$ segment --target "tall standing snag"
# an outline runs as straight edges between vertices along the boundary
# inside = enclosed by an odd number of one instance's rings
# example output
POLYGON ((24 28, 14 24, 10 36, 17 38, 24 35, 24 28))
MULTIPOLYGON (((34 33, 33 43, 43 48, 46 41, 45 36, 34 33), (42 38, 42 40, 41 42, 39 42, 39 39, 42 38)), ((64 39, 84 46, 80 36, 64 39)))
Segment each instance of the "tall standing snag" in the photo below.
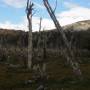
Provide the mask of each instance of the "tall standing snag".
MULTIPOLYGON (((39 24, 39 39, 38 39, 37 48, 38 48, 38 56, 42 63, 41 68, 40 65, 39 66, 40 68, 39 69, 40 69, 40 71, 41 72, 40 75, 41 77, 44 77, 44 75, 46 74, 46 62, 45 62, 45 59, 46 59, 46 38, 45 38, 45 34, 43 30, 43 34, 41 35, 41 27, 42 25, 41 24, 42 24, 42 18, 40 18, 40 24, 39 24), (40 43, 41 43, 41 37, 43 37, 43 46, 41 48, 40 43)), ((40 64, 40 63, 39 64, 40 64)))
POLYGON ((48 12, 54 23, 56 27, 63 39, 64 44, 66 48, 65 52, 66 52, 65 58, 66 56, 67 61, 70 65, 72 67, 73 71, 75 74, 75 75, 79 77, 79 80, 81 78, 82 74, 81 72, 78 64, 75 60, 73 52, 70 48, 69 43, 66 37, 64 32, 63 31, 63 30, 58 21, 54 13, 54 12, 51 7, 48 1, 49 0, 43 0, 45 6, 48 12))
POLYGON ((38 40, 37 44, 38 52, 38 57, 41 53, 41 49, 40 45, 41 41, 41 28, 42 18, 40 18, 39 30, 38 35, 38 40))
POLYGON ((31 69, 32 63, 32 47, 33 49, 32 44, 32 17, 33 3, 30 1, 32 0, 28 1, 30 0, 27 0, 27 5, 26 10, 28 22, 28 27, 29 31, 28 36, 28 68, 31 69))

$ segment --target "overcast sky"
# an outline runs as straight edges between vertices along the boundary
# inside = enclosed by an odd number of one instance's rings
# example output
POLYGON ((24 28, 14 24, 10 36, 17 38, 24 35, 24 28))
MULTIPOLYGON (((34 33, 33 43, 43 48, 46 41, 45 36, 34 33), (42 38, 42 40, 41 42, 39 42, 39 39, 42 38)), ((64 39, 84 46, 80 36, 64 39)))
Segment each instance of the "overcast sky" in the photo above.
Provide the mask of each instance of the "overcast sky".
MULTIPOLYGON (((15 29, 23 30, 27 31, 28 30, 27 27, 27 22, 26 15, 25 11, 26 3, 27 0, 0 0, 0 28, 15 29)), ((61 26, 73 23, 78 21, 85 20, 90 20, 90 0, 57 0, 57 7, 56 12, 55 12, 58 19, 61 25, 61 26)), ((32 0, 32 1, 34 4, 34 12, 36 12, 34 16, 33 17, 33 31, 34 31, 38 30, 39 26, 39 20, 41 16, 43 18, 42 25, 42 30, 43 28, 46 29, 51 29, 55 28, 53 23, 48 14, 43 4, 43 0, 32 0)), ((52 8, 55 8, 55 0, 49 0, 50 4, 51 4, 52 8)))

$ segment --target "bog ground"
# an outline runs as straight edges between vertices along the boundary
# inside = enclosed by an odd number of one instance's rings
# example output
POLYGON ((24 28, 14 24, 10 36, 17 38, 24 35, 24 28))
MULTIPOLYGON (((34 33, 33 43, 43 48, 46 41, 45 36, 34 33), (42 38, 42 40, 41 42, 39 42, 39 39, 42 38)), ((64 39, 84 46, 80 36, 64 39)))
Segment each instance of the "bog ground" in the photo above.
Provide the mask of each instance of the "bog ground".
MULTIPOLYGON (((47 71, 48 79, 46 83, 47 90, 90 90, 90 58, 85 57, 85 58, 83 59, 81 64, 80 64, 84 79, 83 81, 78 81, 72 72, 71 68, 70 67, 65 65, 64 60, 62 57, 58 57, 52 56, 54 57, 48 56, 47 61, 48 61, 47 64, 47 71), (84 59, 87 59, 88 59, 88 63, 87 61, 86 63, 84 59)), ((0 65, 0 89, 3 90, 35 90, 38 86, 38 84, 36 83, 31 84, 33 85, 29 84, 26 84, 25 81, 30 80, 32 80, 32 76, 34 75, 33 72, 30 71, 24 68, 12 68, 7 65, 3 63, 1 64, 0 65)))

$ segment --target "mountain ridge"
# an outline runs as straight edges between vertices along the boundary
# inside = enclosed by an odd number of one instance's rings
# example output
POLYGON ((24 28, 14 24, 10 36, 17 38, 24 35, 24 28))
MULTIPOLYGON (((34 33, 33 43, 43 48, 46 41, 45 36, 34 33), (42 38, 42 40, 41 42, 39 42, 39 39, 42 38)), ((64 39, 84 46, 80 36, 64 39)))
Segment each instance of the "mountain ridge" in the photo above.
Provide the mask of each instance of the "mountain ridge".
POLYGON ((65 30, 70 29, 78 31, 82 30, 86 30, 90 29, 90 20, 82 20, 84 21, 80 21, 67 25, 63 26, 64 31, 65 30))
MULTIPOLYGON (((80 31, 80 30, 87 30, 90 29, 90 20, 82 20, 82 21, 78 21, 71 24, 69 24, 61 27, 62 27, 64 30, 70 30, 71 29, 72 30, 80 31)), ((0 30, 15 30, 15 31, 23 31, 23 30, 21 30, 19 29, 19 30, 16 30, 16 29, 6 29, 6 28, 0 28, 0 30)), ((51 29, 51 30, 55 30, 55 29, 51 29)), ((36 30, 35 32, 37 32, 36 30)), ((49 31, 49 30, 46 30, 49 31)), ((25 30, 24 31, 25 31, 25 30)))

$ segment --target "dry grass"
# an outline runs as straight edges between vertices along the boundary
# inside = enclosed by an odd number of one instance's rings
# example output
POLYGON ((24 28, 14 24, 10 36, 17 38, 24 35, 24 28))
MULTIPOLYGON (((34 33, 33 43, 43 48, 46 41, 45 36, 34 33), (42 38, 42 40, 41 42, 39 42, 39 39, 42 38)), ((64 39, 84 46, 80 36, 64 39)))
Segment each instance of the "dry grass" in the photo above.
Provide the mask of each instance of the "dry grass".
MULTIPOLYGON (((84 63, 86 64, 82 63, 81 65, 81 69, 83 73, 84 79, 84 81, 80 82, 74 79, 75 78, 72 72, 71 68, 64 65, 64 62, 62 57, 48 57, 47 60, 48 61, 47 64, 47 71, 49 78, 47 84, 46 84, 48 88, 48 90, 81 90, 79 89, 84 90, 90 90, 90 63, 84 63)), ((8 65, 2 64, 0 64, 0 88, 1 88, 0 90, 35 90, 35 89, 37 86, 37 84, 33 84, 32 87, 29 83, 29 85, 25 85, 25 81, 29 79, 33 79, 32 78, 33 73, 24 68, 17 68, 19 69, 12 68, 8 68, 8 65)))

